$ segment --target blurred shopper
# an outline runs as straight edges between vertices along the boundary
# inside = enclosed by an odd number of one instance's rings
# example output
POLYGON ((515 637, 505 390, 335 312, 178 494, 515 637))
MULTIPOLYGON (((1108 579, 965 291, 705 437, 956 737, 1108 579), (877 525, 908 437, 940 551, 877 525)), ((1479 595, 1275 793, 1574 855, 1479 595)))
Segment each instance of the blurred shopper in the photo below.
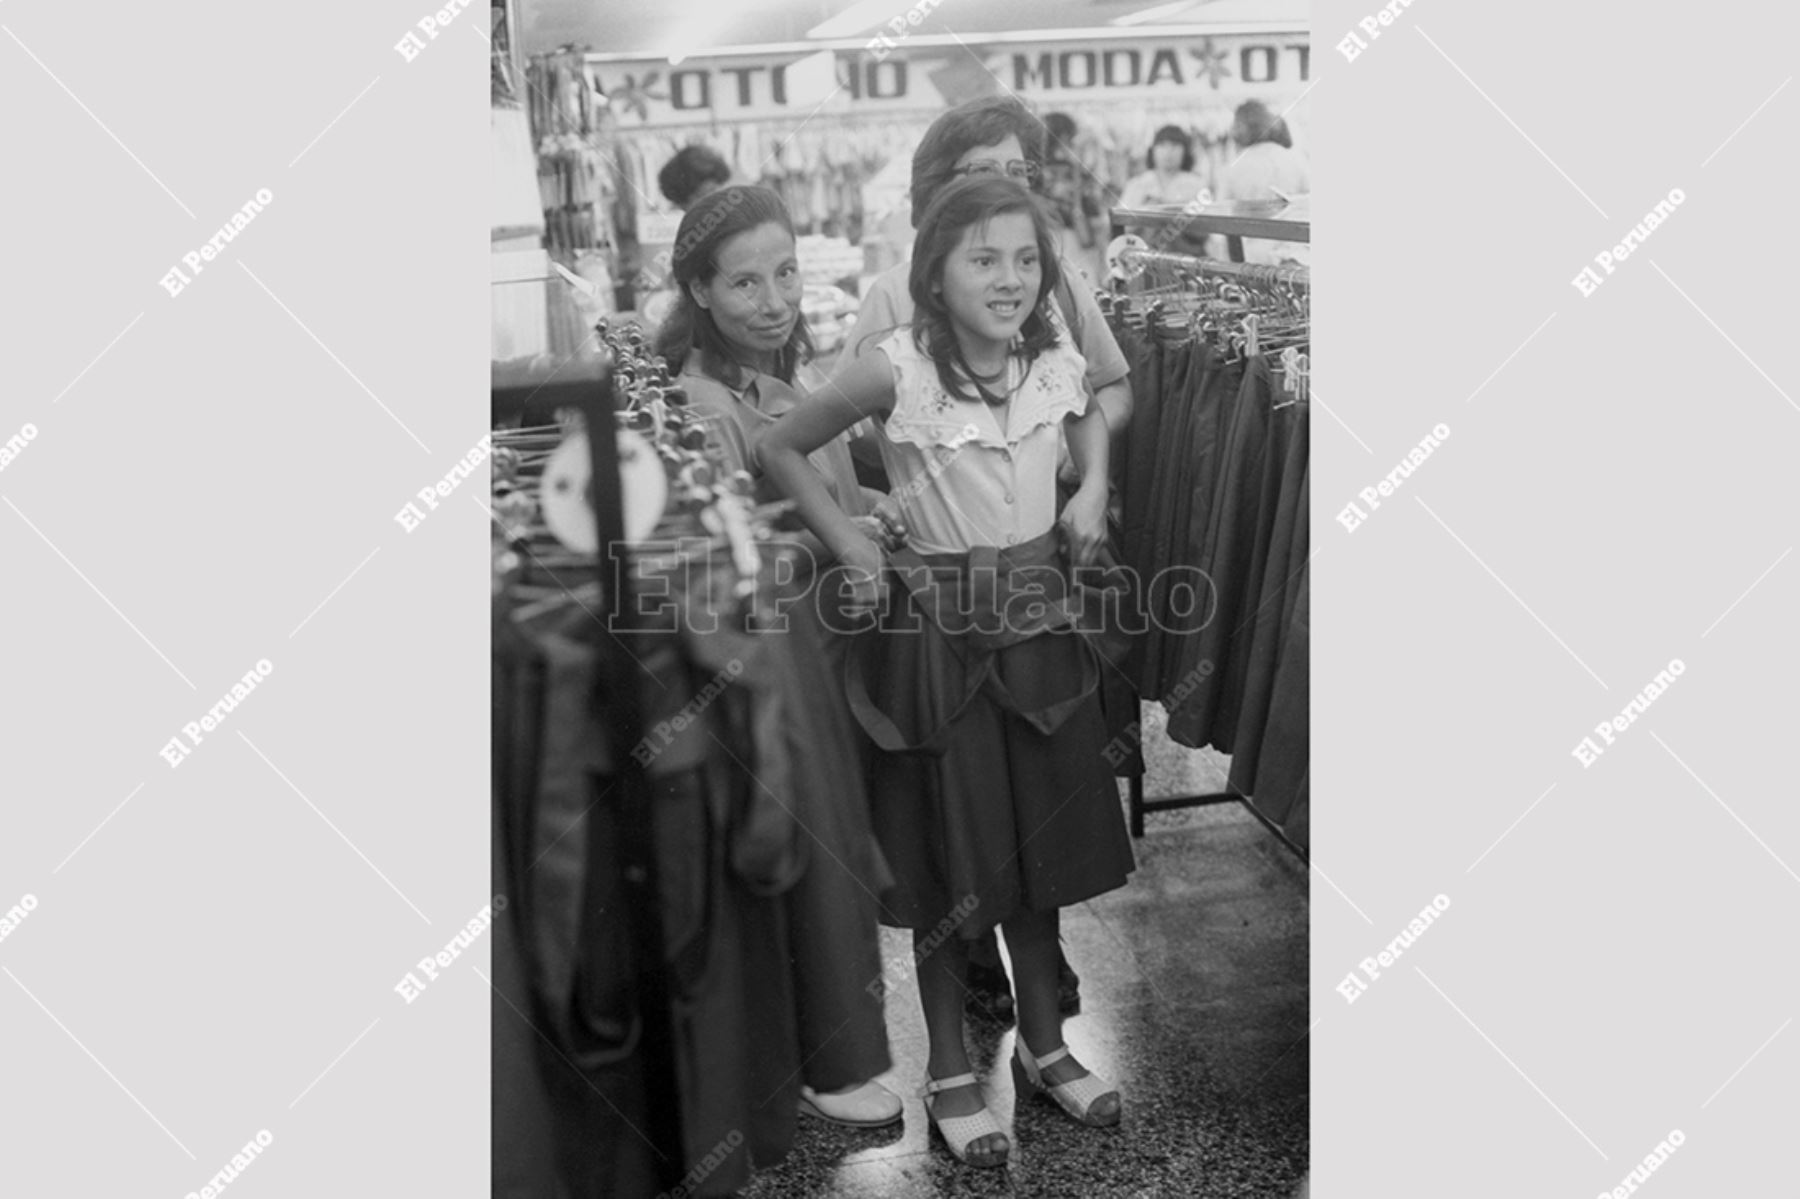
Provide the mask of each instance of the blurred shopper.
MULTIPOLYGON (((1200 176, 1193 171, 1195 160, 1191 136, 1179 126, 1167 125, 1157 130, 1146 159, 1148 169, 1127 182, 1118 205, 1126 209, 1210 203, 1212 198, 1200 176)), ((1170 249, 1199 254, 1207 254, 1209 240, 1205 235, 1184 233, 1170 249)))
POLYGON ((1080 279, 1070 279, 1091 288, 1103 278, 1105 204, 1100 183, 1090 165, 1085 162, 1079 144, 1080 134, 1076 122, 1066 114, 1054 111, 1043 118, 1046 136, 1041 192, 1049 202, 1060 227, 1059 236, 1061 258, 1079 270, 1080 279))
POLYGON ((1131 179, 1123 190, 1120 202, 1121 207, 1134 208, 1189 204, 1205 191, 1203 180, 1193 170, 1195 159, 1190 136, 1178 126, 1168 125, 1157 129, 1146 159, 1148 169, 1131 179))
MULTIPOLYGON (((1305 159, 1292 148, 1291 136, 1284 121, 1272 114, 1264 103, 1253 100, 1241 104, 1234 113, 1233 138, 1240 150, 1221 176, 1218 197, 1223 201, 1274 203, 1310 193, 1310 179, 1305 159)), ((1244 260, 1250 262, 1307 261, 1305 244, 1244 239, 1244 260)))
POLYGON ((730 165, 717 153, 705 145, 691 144, 678 151, 658 172, 659 188, 665 198, 685 213, 700 199, 730 182, 730 165))

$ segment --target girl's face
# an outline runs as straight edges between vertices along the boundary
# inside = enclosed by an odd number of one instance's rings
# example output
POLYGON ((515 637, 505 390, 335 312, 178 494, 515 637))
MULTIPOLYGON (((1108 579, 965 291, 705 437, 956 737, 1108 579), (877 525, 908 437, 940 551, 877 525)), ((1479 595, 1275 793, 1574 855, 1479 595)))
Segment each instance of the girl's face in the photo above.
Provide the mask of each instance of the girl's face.
POLYGON ((727 239, 716 254, 717 271, 709 282, 689 284, 695 303, 708 310, 724 337, 746 354, 758 357, 778 351, 787 344, 800 317, 803 282, 795 254, 795 239, 778 223, 768 222, 727 239))
POLYGON ((1037 304, 1043 271, 1035 225, 1028 213, 1014 212, 997 215, 983 225, 970 225, 943 263, 937 289, 960 333, 988 348, 1008 346, 1037 304))
POLYGON ((1171 173, 1180 170, 1184 154, 1183 147, 1178 143, 1160 140, 1153 145, 1152 152, 1156 171, 1171 173))

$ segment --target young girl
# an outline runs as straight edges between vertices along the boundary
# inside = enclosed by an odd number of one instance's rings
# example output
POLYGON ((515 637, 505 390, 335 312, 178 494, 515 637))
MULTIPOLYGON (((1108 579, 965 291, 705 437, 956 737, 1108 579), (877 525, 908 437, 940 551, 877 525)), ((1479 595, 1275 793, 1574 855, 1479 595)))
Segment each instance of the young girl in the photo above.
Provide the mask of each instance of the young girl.
POLYGON ((837 558, 861 611, 873 611, 891 585, 882 634, 859 639, 848 676, 852 706, 879 747, 871 785, 877 838, 899 882, 884 906, 914 934, 920 992, 930 1039, 926 1110, 959 1161, 1002 1166, 1010 1148, 970 1069, 961 1024, 968 942, 999 924, 1014 958, 1019 1034, 1013 1068, 1019 1094, 1045 1093, 1080 1122, 1101 1127, 1119 1121, 1120 1096, 1070 1057, 1062 1041, 1057 991, 1058 909, 1122 885, 1133 864, 1114 783, 1103 757, 1105 733, 1093 687, 1100 667, 1086 639, 1071 632, 1066 567, 1092 564, 1105 538, 1107 435, 1103 416, 1083 385, 1084 362, 1057 335, 1047 313, 1059 279, 1052 231, 1037 202, 1014 180, 979 174, 943 189, 920 218, 909 284, 917 316, 766 430, 757 447, 763 470, 797 503, 801 516, 837 558), (894 584, 883 578, 884 552, 836 507, 805 456, 865 416, 880 422, 883 458, 909 534, 909 546, 892 554, 894 584), (1081 487, 1059 516, 1055 508, 1059 425, 1082 475, 1081 487))

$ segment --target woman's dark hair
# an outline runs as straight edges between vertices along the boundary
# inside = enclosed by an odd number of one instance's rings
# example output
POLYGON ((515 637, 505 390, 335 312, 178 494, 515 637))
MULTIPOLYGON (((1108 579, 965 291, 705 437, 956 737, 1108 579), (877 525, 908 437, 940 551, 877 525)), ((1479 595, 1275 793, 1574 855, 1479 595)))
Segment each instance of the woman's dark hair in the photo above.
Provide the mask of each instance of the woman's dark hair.
MULTIPOLYGON (((1078 132, 1077 125, 1073 118, 1063 112, 1052 112, 1044 116, 1043 121, 1048 138, 1054 143, 1059 143, 1065 148, 1071 148, 1078 132)), ((1056 149, 1054 144, 1049 148, 1056 149)))
POLYGON ((909 277, 909 290, 916 309, 912 334, 916 347, 935 362, 939 381, 947 392, 958 399, 999 405, 1007 398, 989 391, 970 367, 955 334, 948 306, 933 284, 941 284, 946 260, 961 242, 966 230, 982 227, 994 217, 1014 213, 1029 214, 1034 227, 1041 271, 1039 288, 1020 333, 1027 369, 1040 353, 1057 344, 1057 335, 1048 315, 1051 299, 1062 280, 1051 225, 1039 201, 1017 181, 995 175, 977 175, 950 183, 930 202, 919 222, 909 277))
POLYGON ((1010 135, 1017 136, 1025 160, 1042 164, 1046 133, 1043 123, 1016 97, 998 94, 970 101, 941 114, 928 128, 913 156, 910 193, 913 226, 919 228, 922 215, 942 188, 954 179, 956 161, 972 148, 995 145, 1010 135))
POLYGON ((1191 171, 1195 163, 1195 158, 1192 147, 1192 140, 1186 131, 1177 126, 1168 125, 1158 129, 1154 136, 1151 150, 1146 157, 1147 169, 1155 170, 1154 146, 1158 144, 1167 143, 1179 145, 1183 153, 1180 167, 1181 171, 1191 171))
POLYGON ((660 170, 658 176, 659 189, 670 202, 683 209, 687 208, 695 193, 704 183, 711 182, 723 187, 730 180, 730 166, 718 153, 703 145, 695 144, 683 147, 660 170))
MULTIPOLYGON (((695 301, 692 287, 708 285, 718 272, 717 256, 727 240, 766 224, 775 223, 792 236, 794 226, 782 200, 772 191, 762 187, 730 186, 710 193, 696 202, 680 223, 670 265, 678 294, 677 304, 656 339, 656 353, 665 360, 672 374, 680 372, 691 350, 700 350, 702 371, 733 388, 743 386, 744 376, 739 349, 725 338, 710 312, 695 301)), ((807 322, 801 314, 787 343, 776 354, 774 375, 790 384, 799 363, 811 359, 814 351, 807 322)))
POLYGON ((1239 105, 1234 114, 1233 139, 1242 149, 1264 142, 1272 142, 1286 148, 1291 148, 1291 137, 1284 121, 1270 112, 1266 105, 1256 100, 1250 100, 1239 105))

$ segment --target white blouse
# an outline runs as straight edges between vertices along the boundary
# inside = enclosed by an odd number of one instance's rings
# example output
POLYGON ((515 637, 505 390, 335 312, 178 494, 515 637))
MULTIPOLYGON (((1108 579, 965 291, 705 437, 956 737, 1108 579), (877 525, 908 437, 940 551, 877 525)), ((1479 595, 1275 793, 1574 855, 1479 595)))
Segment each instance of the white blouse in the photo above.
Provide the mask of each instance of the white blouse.
POLYGON ((1056 473, 1063 419, 1086 411, 1085 360, 1065 342, 1039 355, 1027 371, 1020 357, 1009 358, 1007 385, 1012 391, 1009 404, 998 408, 950 396, 940 384, 935 363, 914 346, 911 330, 902 328, 877 344, 893 366, 895 403, 882 428, 881 452, 890 481, 890 494, 904 513, 911 547, 923 553, 962 552, 976 546, 1012 546, 1050 531, 1057 519, 1056 473))

